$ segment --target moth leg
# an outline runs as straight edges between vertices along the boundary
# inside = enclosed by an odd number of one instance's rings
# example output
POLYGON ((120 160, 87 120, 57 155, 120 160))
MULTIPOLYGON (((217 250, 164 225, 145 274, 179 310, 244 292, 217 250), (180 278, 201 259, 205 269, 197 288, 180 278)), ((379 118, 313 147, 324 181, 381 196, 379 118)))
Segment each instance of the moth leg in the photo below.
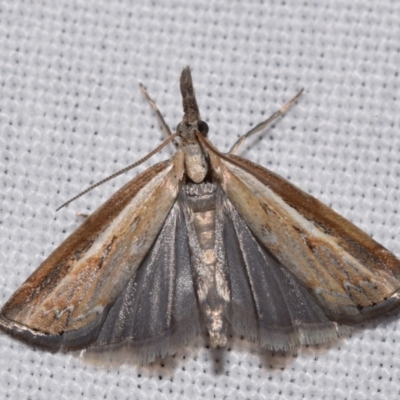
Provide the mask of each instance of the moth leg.
POLYGON ((293 98, 283 105, 283 107, 273 114, 266 120, 260 123, 254 127, 249 131, 238 139, 232 147, 228 153, 231 154, 235 154, 238 149, 244 142, 248 137, 253 135, 265 129, 269 125, 277 119, 285 114, 288 109, 296 102, 303 92, 304 89, 301 89, 293 98))
MULTIPOLYGON (((172 134, 170 129, 164 119, 155 102, 150 96, 145 86, 141 83, 139 84, 142 92, 146 98, 154 112, 158 121, 167 137, 171 136, 172 134)), ((177 143, 173 142, 173 143, 177 148, 177 143)))
POLYGON ((58 211, 65 207, 72 202, 90 191, 108 181, 130 170, 143 163, 149 159, 155 154, 160 151, 170 142, 174 140, 178 133, 174 133, 165 140, 159 146, 149 153, 144 157, 136 162, 111 175, 92 185, 77 195, 75 196, 59 207, 55 210, 58 211))

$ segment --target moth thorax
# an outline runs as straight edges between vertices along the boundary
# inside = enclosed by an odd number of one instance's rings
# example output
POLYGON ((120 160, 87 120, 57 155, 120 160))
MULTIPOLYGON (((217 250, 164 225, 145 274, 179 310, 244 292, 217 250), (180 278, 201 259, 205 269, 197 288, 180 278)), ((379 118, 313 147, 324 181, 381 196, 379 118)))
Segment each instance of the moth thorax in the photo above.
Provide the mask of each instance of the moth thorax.
POLYGON ((185 168, 187 176, 195 183, 199 183, 203 182, 208 171, 208 164, 204 154, 200 145, 196 142, 190 142, 185 145, 183 149, 184 155, 185 168))

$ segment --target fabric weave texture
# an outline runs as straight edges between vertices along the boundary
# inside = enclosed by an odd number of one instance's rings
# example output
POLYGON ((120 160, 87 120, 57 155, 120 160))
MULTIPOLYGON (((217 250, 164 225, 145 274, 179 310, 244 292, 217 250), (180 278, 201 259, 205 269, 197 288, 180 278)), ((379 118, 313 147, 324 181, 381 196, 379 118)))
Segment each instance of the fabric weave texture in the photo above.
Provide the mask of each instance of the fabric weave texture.
MULTIPOLYGON (((226 152, 239 136, 277 110, 303 87, 305 91, 301 99, 280 121, 245 143, 238 153, 280 174, 342 214, 400 257, 400 75, 400 3, 394 0, 316 1, 168 1, 67 0, 51 1, 18 0, 0 3, 0 301, 2 305, 50 252, 82 222, 76 213, 91 213, 126 181, 156 162, 172 156, 172 145, 137 169, 106 184, 56 213, 55 208, 92 184, 146 155, 160 143, 164 135, 139 89, 139 81, 147 87, 172 129, 183 118, 178 78, 183 67, 190 63, 202 118, 210 125, 209 138, 217 148, 226 152)), ((299 399, 396 399, 400 391, 400 320, 396 320, 357 332, 342 340, 316 348, 303 348, 295 355, 260 355, 257 347, 238 340, 223 350, 210 350, 201 343, 181 349, 175 356, 144 367, 128 365, 104 367, 82 363, 76 356, 36 351, 0 333, 0 399, 155 399, 299 399)))

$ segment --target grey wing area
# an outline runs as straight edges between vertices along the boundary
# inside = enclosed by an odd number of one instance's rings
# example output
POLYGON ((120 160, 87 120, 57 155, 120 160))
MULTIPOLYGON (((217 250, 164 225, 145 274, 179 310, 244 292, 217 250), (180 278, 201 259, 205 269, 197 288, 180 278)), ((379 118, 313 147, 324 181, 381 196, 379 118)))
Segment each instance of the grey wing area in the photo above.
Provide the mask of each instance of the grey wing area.
POLYGON ((133 278, 128 283, 124 290, 109 311, 106 317, 96 341, 91 346, 90 351, 101 352, 120 348, 124 351, 129 350, 129 357, 137 360, 141 363, 152 362, 156 357, 174 353, 175 349, 200 333, 200 320, 198 306, 191 273, 189 247, 184 217, 180 203, 176 201, 167 218, 155 242, 133 278))
POLYGON ((308 291, 290 272, 285 269, 255 237, 230 201, 221 190, 218 196, 218 207, 221 211, 217 220, 217 236, 221 238, 217 248, 218 258, 225 263, 225 273, 230 281, 231 303, 228 318, 234 332, 250 339, 259 341, 261 346, 270 350, 283 351, 306 344, 316 344, 326 342, 338 338, 341 334, 340 326, 329 320, 308 291))

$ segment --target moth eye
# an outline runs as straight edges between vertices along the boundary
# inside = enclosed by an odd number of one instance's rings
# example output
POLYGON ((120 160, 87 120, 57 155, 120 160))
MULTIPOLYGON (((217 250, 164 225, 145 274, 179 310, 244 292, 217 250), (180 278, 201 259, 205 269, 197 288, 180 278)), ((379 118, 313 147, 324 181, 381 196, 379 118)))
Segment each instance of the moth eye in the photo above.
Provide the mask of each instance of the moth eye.
POLYGON ((200 120, 197 124, 198 131, 205 137, 207 136, 209 129, 208 124, 205 122, 200 120))

